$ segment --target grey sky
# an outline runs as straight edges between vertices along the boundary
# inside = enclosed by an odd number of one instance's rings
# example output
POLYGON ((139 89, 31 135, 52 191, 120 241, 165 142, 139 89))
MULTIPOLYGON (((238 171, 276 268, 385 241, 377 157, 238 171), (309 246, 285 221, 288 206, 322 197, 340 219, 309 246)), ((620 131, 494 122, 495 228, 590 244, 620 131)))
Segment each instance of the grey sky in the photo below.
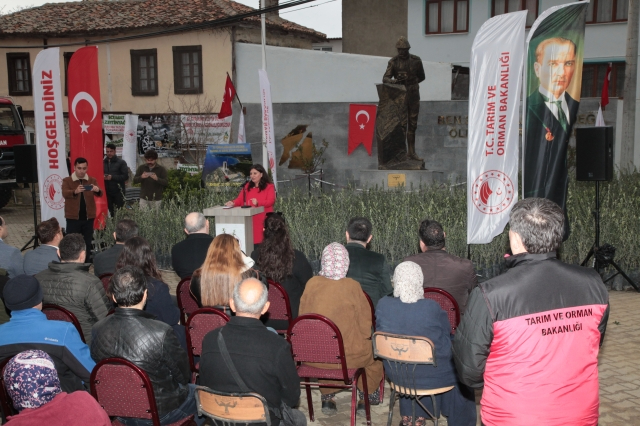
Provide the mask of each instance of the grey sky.
MULTIPOLYGON (((281 11, 281 17, 324 33, 329 37, 341 37, 341 6, 342 0, 315 0, 310 3, 284 10, 281 11)), ((3 0, 0 8, 2 13, 6 13, 25 6, 38 6, 47 3, 57 3, 66 1, 64 0, 3 0)), ((234 0, 240 3, 248 5, 255 8, 259 7, 259 0, 234 0)))

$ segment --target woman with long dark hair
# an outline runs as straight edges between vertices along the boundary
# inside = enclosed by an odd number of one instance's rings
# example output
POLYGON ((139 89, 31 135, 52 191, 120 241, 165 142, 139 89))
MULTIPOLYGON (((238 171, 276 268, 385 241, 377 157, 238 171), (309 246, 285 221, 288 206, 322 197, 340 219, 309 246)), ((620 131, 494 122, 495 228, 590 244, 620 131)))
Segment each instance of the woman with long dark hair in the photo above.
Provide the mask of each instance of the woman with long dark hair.
POLYGON ((221 310, 230 315, 229 301, 232 297, 235 285, 247 278, 252 277, 256 278, 257 274, 252 268, 254 261, 244 256, 237 239, 229 234, 221 234, 216 236, 210 245, 203 265, 193 273, 190 285, 191 293, 201 307, 213 307, 221 310))
MULTIPOLYGON (((264 225, 264 240, 257 250, 252 253, 252 258, 257 261, 258 268, 266 277, 281 284, 287 293, 290 301, 293 319, 297 317, 301 298, 308 280, 313 277, 313 271, 305 255, 301 252, 293 248, 286 223, 282 216, 276 213, 267 213, 264 225)), ((266 325, 281 330, 280 324, 267 320, 266 325)))
POLYGON ((242 189, 236 199, 225 204, 228 207, 237 207, 245 205, 253 207, 264 206, 264 211, 253 216, 253 232, 254 244, 260 244, 263 240, 263 230, 265 217, 266 213, 273 212, 273 207, 276 199, 275 188, 263 166, 259 164, 253 164, 250 170, 250 181, 243 185, 242 189))
POLYGON ((172 326, 181 343, 186 347, 186 337, 183 325, 179 325, 180 315, 180 310, 171 297, 168 285, 162 281, 162 277, 160 271, 158 270, 155 256, 147 240, 139 236, 128 238, 125 243, 116 265, 116 270, 125 266, 135 266, 139 268, 143 271, 147 281, 148 296, 144 311, 154 315, 156 319, 172 326))

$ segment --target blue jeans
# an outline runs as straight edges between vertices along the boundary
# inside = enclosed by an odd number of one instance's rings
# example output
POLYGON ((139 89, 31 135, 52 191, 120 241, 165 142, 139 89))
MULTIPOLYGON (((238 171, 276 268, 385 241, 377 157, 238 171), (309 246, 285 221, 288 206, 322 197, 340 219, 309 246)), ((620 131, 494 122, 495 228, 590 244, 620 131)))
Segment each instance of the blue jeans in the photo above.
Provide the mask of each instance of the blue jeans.
MULTIPOLYGON (((204 424, 206 418, 199 418, 197 415, 197 409, 195 395, 195 384, 188 384, 189 393, 187 397, 180 407, 166 414, 160 418, 161 425, 166 425, 177 422, 191 415, 195 415, 195 422, 200 426, 204 424)), ((127 418, 117 417, 118 421, 128 426, 153 426, 153 421, 149 419, 127 418)))

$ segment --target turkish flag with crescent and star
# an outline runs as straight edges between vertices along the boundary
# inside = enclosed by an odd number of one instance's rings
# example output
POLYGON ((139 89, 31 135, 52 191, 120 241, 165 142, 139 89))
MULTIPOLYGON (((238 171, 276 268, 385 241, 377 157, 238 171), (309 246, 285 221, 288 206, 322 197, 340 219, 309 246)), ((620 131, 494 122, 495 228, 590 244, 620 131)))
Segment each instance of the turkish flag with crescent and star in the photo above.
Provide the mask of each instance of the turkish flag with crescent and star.
POLYGON ((99 75, 98 70, 98 46, 88 46, 75 51, 69 63, 67 73, 70 146, 70 158, 72 166, 76 158, 82 157, 88 160, 88 175, 95 178, 98 186, 102 191, 100 196, 95 196, 96 210, 96 217, 94 223, 94 229, 101 228, 104 224, 107 213, 107 203, 105 191, 103 168, 103 158, 104 154, 103 141, 99 75))
POLYGON ((377 106, 372 104, 350 104, 349 117, 348 150, 348 156, 362 143, 371 157, 372 149, 373 137, 375 129, 375 122, 377 106))
POLYGON ((223 98, 223 102, 217 117, 221 119, 232 115, 232 102, 235 96, 236 92, 235 88, 233 84, 228 74, 225 86, 225 92, 223 98))

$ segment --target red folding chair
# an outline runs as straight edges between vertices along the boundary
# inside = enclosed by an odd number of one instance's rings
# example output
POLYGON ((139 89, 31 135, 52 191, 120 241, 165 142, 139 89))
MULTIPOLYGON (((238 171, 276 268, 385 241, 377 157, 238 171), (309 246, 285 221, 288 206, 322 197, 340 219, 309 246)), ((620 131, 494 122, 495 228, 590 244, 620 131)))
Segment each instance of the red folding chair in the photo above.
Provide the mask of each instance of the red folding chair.
POLYGON ((179 283, 176 290, 177 301, 181 314, 181 323, 186 324, 188 316, 194 312, 199 309, 198 303, 192 295, 190 291, 191 277, 184 277, 179 283))
MULTIPOLYGON (((138 418, 152 420, 154 426, 161 426, 155 399, 153 387, 147 373, 128 360, 113 357, 100 361, 93 369, 90 379, 91 393, 109 416, 138 418)), ((169 426, 190 426, 195 425, 194 416, 192 415, 169 426)), ((119 426, 123 424, 115 420, 111 424, 119 426)))
POLYGON ((110 280, 113 275, 112 273, 105 273, 99 276, 99 278, 103 285, 106 294, 107 293, 108 295, 108 289, 110 280))
POLYGON ((75 327, 80 335, 82 341, 86 343, 84 335, 79 322, 76 316, 72 312, 61 306, 54 304, 43 304, 42 311, 49 320, 54 320, 68 322, 72 323, 75 327))
MULTIPOLYGON (((369 295, 363 290, 363 293, 368 302, 371 312, 373 333, 377 332, 376 331, 376 324, 375 309, 371 299, 369 295)), ((382 403, 384 398, 385 373, 383 369, 383 374, 380 385, 379 390, 379 402, 382 403)))
POLYGON ((0 361, 0 406, 2 409, 2 420, 3 424, 6 423, 6 417, 11 416, 17 414, 12 401, 6 391, 4 379, 4 370, 7 363, 11 360, 13 356, 7 356, 4 360, 0 361))
POLYGON ((293 320, 292 316, 291 307, 288 295, 282 286, 278 283, 268 278, 268 301, 270 302, 270 306, 268 312, 270 320, 281 320, 288 321, 287 329, 275 330, 280 334, 286 334, 288 328, 293 320))
POLYGON ((212 308, 201 308, 192 313, 189 317, 185 326, 188 351, 189 362, 192 373, 192 380, 193 384, 199 372, 199 363, 194 362, 196 356, 201 356, 203 340, 206 334, 213 330, 224 326, 229 320, 229 316, 219 310, 212 308))
POLYGON ((318 314, 306 314, 295 319, 289 328, 287 338, 291 345, 293 358, 297 365, 298 374, 302 379, 301 385, 305 385, 310 418, 314 422, 314 415, 311 394, 311 386, 347 389, 352 389, 351 414, 351 426, 355 426, 357 403, 357 384, 358 378, 362 378, 367 425, 371 425, 370 407, 367 389, 366 375, 364 368, 348 369, 346 359, 342 337, 339 329, 330 319, 318 314), (333 369, 324 369, 310 366, 304 363, 318 363, 335 364, 337 368, 333 369), (310 381, 310 379, 322 379, 342 381, 345 384, 319 383, 310 381))
POLYGON ((436 301, 447 314, 451 327, 451 334, 454 334, 460 322, 460 314, 459 307, 454 297, 444 289, 428 287, 424 289, 424 297, 436 301))

